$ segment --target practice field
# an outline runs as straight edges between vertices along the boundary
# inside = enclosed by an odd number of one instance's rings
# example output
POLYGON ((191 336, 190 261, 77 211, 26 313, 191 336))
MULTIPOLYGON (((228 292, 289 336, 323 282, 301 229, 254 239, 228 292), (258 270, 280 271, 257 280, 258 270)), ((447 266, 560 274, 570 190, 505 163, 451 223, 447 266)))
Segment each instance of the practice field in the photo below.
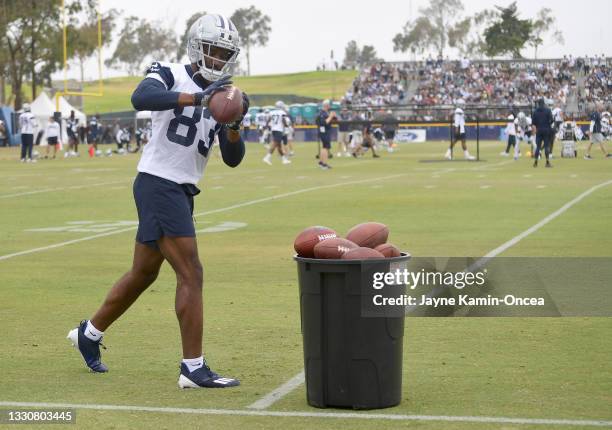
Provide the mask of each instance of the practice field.
POLYGON ((284 166, 276 156, 272 167, 262 164, 263 147, 249 143, 245 162, 235 170, 224 166, 216 155, 211 160, 195 204, 198 238, 205 271, 205 354, 213 370, 242 380, 238 389, 182 391, 177 388, 180 341, 174 309, 175 277, 166 263, 157 281, 106 334, 103 358, 111 372, 103 375, 90 374, 65 337, 69 329, 93 313, 114 281, 130 266, 135 230, 136 212, 130 191, 138 156, 44 160, 34 164, 19 164, 17 150, 0 148, 0 335, 0 409, 25 403, 75 407, 78 428, 213 428, 364 429, 368 428, 473 429, 584 428, 612 426, 612 318, 408 318, 406 322, 402 404, 397 407, 374 411, 320 410, 307 406, 300 374, 303 368, 296 267, 291 255, 293 239, 305 226, 324 224, 343 234, 354 224, 372 219, 389 225, 391 242, 417 256, 481 256, 505 244, 503 256, 612 256, 612 162, 594 150, 594 161, 554 159, 554 169, 531 168, 531 161, 500 158, 501 143, 487 142, 480 145, 484 162, 419 163, 424 159, 442 158, 445 143, 402 145, 397 152, 374 159, 333 158, 330 172, 315 168, 315 144, 298 144, 292 165, 284 166))

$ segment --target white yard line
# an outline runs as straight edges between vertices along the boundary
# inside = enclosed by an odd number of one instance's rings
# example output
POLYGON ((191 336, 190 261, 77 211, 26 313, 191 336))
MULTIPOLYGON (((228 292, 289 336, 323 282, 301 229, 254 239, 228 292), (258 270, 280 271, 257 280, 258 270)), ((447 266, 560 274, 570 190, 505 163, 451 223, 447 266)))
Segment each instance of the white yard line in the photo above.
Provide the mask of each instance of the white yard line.
POLYGON ((509 424, 573 426, 612 427, 612 421, 600 420, 531 418, 513 417, 469 416, 425 415, 390 414, 362 412, 327 412, 305 411, 277 411, 238 409, 210 409, 188 408, 161 407, 130 405, 90 404, 34 402, 22 402, 0 401, 0 406, 6 408, 70 409, 160 413, 177 414, 235 416, 276 417, 335 419, 378 420, 434 422, 456 422, 509 424))
POLYGON ((49 192, 53 192, 66 190, 73 189, 80 189, 84 188, 100 186, 117 184, 126 182, 124 180, 120 180, 118 181, 114 181, 97 183, 76 185, 61 187, 40 189, 36 190, 18 193, 0 195, 0 199, 10 198, 36 194, 49 192))
MULTIPOLYGON (((612 179, 594 186, 585 191, 570 201, 554 212, 547 216, 537 223, 523 232, 491 251, 467 268, 466 271, 473 271, 484 265, 487 261, 505 251, 519 242, 526 237, 535 232, 554 219, 565 212, 574 205, 598 189, 612 184, 612 179)), ((289 384, 292 388, 288 390, 285 389, 291 381, 297 380, 301 377, 302 382, 304 382, 304 372, 302 371, 285 383, 260 399, 247 407, 261 409, 258 405, 265 404, 267 408, 301 384, 289 384), (259 403, 266 398, 266 402, 259 403), (282 396, 278 394, 282 392, 282 396)))
POLYGON ((262 410, 266 409, 278 400, 304 383, 305 379, 305 375, 304 370, 277 388, 273 391, 267 394, 253 403, 246 407, 250 409, 262 410))
MULTIPOLYGON (((206 211, 194 214, 195 217, 224 212, 239 208, 270 201, 277 200, 308 192, 356 184, 365 182, 380 181, 403 176, 406 174, 397 174, 382 177, 337 183, 312 187, 262 198, 248 201, 225 207, 206 211)), ((0 261, 9 259, 15 257, 34 253, 65 246, 76 243, 92 240, 98 238, 135 230, 137 227, 128 228, 80 238, 40 247, 0 256, 0 261)))

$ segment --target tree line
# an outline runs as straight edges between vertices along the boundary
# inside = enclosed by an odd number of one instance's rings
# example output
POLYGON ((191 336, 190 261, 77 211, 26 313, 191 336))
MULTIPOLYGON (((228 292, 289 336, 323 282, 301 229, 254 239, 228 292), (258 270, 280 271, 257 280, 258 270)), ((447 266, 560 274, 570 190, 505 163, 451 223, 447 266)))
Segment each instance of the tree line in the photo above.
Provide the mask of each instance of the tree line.
MULTIPOLYGON (((455 49, 462 55, 473 57, 508 56, 521 59, 521 52, 527 47, 534 48, 534 58, 546 37, 555 43, 563 43, 563 35, 555 26, 555 18, 550 9, 542 8, 533 19, 521 19, 515 2, 508 6, 482 10, 472 16, 463 15, 464 6, 461 0, 430 0, 428 7, 419 9, 419 15, 416 19, 408 21, 392 40, 395 51, 417 55, 433 51, 443 57, 449 48, 455 49)), ((40 86, 52 86, 51 75, 63 67, 61 0, 0 0, 0 104, 6 103, 5 90, 6 83, 15 98, 14 105, 18 109, 22 106, 24 81, 31 83, 31 99, 35 98, 40 86)), ((172 61, 184 61, 189 26, 206 11, 192 14, 180 35, 160 21, 149 21, 141 17, 124 15, 122 11, 111 9, 101 13, 102 45, 108 47, 116 37, 114 52, 105 62, 106 66, 122 69, 131 75, 141 74, 146 62, 152 58, 163 58, 172 61)), ((79 67, 82 82, 86 62, 97 54, 98 30, 97 0, 65 0, 67 31, 67 56, 69 61, 79 67)), ((230 17, 239 30, 246 59, 246 71, 239 63, 237 72, 250 73, 250 48, 267 45, 271 29, 271 18, 254 6, 236 9, 230 17)), ((343 67, 354 69, 380 60, 373 45, 360 46, 352 39, 346 46, 343 67)))
MULTIPOLYGON (((61 11, 61 0, 0 0, 0 105, 6 103, 5 87, 7 83, 14 98, 14 108, 20 109, 24 100, 24 83, 31 83, 31 100, 35 99, 41 86, 52 86, 51 76, 63 67, 63 19, 61 11)), ((151 21, 135 16, 125 16, 122 11, 111 9, 101 13, 102 45, 107 47, 116 41, 113 53, 105 62, 106 66, 124 70, 132 76, 143 72, 146 62, 152 58, 162 58, 171 61, 182 61, 186 55, 186 47, 189 27, 205 12, 196 13, 189 18, 181 35, 159 21, 151 21)), ((81 83, 85 78, 85 63, 97 54, 98 40, 97 0, 65 0, 67 46, 67 57, 70 63, 79 66, 81 83)), ((254 6, 236 9, 230 18, 240 30, 241 42, 246 54, 246 73, 250 75, 250 49, 267 43, 271 27, 271 19, 254 6)))
MULTIPOLYGON (((394 51, 416 55, 421 55, 427 52, 436 52, 442 59, 449 48, 454 48, 460 55, 475 58, 508 56, 514 59, 523 58, 522 51, 526 48, 533 48, 533 57, 537 59, 538 51, 547 37, 552 43, 564 44, 563 33, 555 27, 556 21, 551 8, 541 8, 533 19, 520 19, 516 1, 505 7, 496 6, 492 9, 485 9, 470 16, 464 16, 464 6, 461 0, 431 0, 427 6, 419 9, 419 15, 416 19, 408 21, 392 40, 394 51)), ((343 66, 347 68, 357 68, 380 60, 373 46, 364 45, 361 49, 354 40, 346 45, 343 66)))

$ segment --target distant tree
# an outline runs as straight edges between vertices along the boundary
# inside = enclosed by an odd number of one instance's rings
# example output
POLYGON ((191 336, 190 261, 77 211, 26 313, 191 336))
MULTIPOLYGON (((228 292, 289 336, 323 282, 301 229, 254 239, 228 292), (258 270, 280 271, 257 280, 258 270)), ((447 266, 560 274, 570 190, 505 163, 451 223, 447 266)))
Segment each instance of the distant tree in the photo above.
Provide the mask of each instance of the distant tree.
POLYGON ((370 45, 364 45, 360 53, 359 58, 359 62, 360 66, 363 66, 377 62, 382 61, 377 55, 376 51, 374 47, 370 45))
MULTIPOLYGON (((3 0, 0 4, 0 35, 3 52, 2 57, 5 63, 12 93, 15 97, 15 108, 20 109, 23 102, 23 95, 22 88, 24 79, 30 77, 32 86, 32 98, 36 98, 38 85, 44 82, 49 82, 51 74, 62 65, 61 48, 61 32, 62 26, 60 0, 47 0, 43 1, 31 0, 3 0)), ((66 13, 69 18, 81 10, 81 2, 76 0, 66 2, 66 13)))
POLYGON ((404 26, 401 33, 396 34, 393 39, 394 51, 420 53, 433 48, 442 57, 447 46, 456 46, 462 43, 469 32, 471 22, 461 17, 464 6, 461 0, 431 0, 426 8, 419 8, 420 15, 416 20, 407 22, 404 26))
POLYGON ((534 58, 537 59, 538 47, 543 44, 543 37, 549 33, 553 43, 564 45, 564 40, 563 33, 555 27, 556 18, 554 16, 551 9, 547 8, 543 8, 538 11, 535 19, 532 22, 532 30, 531 35, 527 43, 534 48, 534 58))
POLYGON ((130 16, 125 19, 123 27, 119 34, 119 39, 115 51, 110 59, 104 63, 108 66, 121 65, 125 66, 130 75, 135 75, 142 71, 144 61, 149 58, 158 59, 163 59, 168 58, 174 61, 174 56, 177 51, 177 40, 176 35, 173 30, 163 28, 159 22, 152 23, 134 16, 130 16))
POLYGON ((495 7, 499 12, 499 17, 484 31, 486 46, 487 44, 486 54, 492 57, 499 55, 509 54, 514 58, 522 58, 520 51, 530 39, 533 25, 529 19, 519 19, 517 9, 516 2, 512 2, 508 7, 504 8, 497 6, 495 7))
POLYGON ((350 40, 345 48, 345 53, 342 67, 352 69, 359 68, 382 60, 378 56, 374 47, 370 45, 365 45, 361 49, 355 40, 350 40))
POLYGON ((360 50, 355 40, 350 40, 345 48, 343 64, 344 67, 350 69, 354 69, 358 66, 360 53, 360 50))
MULTIPOLYGON (((85 62, 98 50, 98 19, 95 2, 89 0, 84 17, 74 18, 67 28, 68 42, 67 40, 68 53, 68 57, 76 59, 79 65, 80 71, 80 81, 84 82, 84 68, 85 62)), ((101 14, 101 38, 102 46, 108 46, 112 40, 112 34, 115 27, 116 18, 120 13, 115 9, 111 9, 101 14)))
POLYGON ((247 8, 240 8, 235 11, 230 18, 238 30, 241 39, 241 43, 246 49, 247 73, 249 76, 251 72, 250 65, 250 47, 263 46, 267 44, 271 30, 270 24, 271 20, 269 16, 264 14, 253 5, 247 8))
POLYGON ((186 48, 188 40, 188 36, 190 28, 197 19, 206 14, 203 10, 201 13, 196 13, 190 16, 187 21, 185 30, 182 35, 179 42, 177 53, 177 59, 180 60, 186 56, 186 48))

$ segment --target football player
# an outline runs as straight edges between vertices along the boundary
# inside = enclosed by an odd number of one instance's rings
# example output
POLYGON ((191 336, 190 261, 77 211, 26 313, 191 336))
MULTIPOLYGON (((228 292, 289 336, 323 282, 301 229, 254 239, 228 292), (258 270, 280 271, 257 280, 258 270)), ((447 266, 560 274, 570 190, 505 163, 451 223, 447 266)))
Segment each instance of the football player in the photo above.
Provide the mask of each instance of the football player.
MULTIPOLYGON (((211 153, 214 140, 217 136, 224 163, 231 167, 239 166, 246 151, 240 135, 241 118, 230 124, 220 124, 210 114, 207 103, 215 93, 231 83, 228 71, 235 62, 239 52, 239 34, 232 21, 223 15, 207 14, 196 20, 188 31, 187 52, 190 64, 155 62, 147 69, 145 77, 132 94, 132 104, 136 110, 152 110, 152 138, 143 149, 133 189, 139 220, 132 267, 111 289, 102 305, 89 320, 82 321, 76 329, 70 331, 68 337, 78 348, 87 366, 94 372, 106 372, 107 368, 100 360, 100 342, 105 332, 156 279, 163 261, 167 261, 176 273, 177 282, 175 308, 181 335, 183 359, 181 363, 178 384, 181 388, 213 388, 238 386, 239 380, 220 376, 209 368, 202 354, 203 314, 202 293, 203 279, 193 220, 194 197, 200 192, 197 185, 202 176, 211 153)), ((248 112, 249 100, 243 92, 243 116, 248 112)))
MULTIPOLYGON (((507 137, 507 145, 505 151, 502 151, 500 155, 504 156, 508 156, 511 146, 515 149, 516 154, 516 128, 514 115, 510 114, 507 119, 507 124, 505 130, 507 137)), ((514 158, 517 159, 517 157, 514 158)))
POLYGON ((517 140, 515 148, 514 159, 518 159, 520 151, 520 144, 524 139, 529 145, 529 149, 532 153, 536 150, 533 147, 532 131, 531 126, 531 118, 525 115, 524 112, 519 112, 515 121, 515 125, 518 139, 517 140))
POLYGON ((454 112, 453 120, 452 131, 453 136, 451 140, 450 146, 445 155, 446 160, 452 160, 452 152, 453 148, 458 140, 462 141, 461 142, 462 148, 464 152, 464 158, 467 160, 475 160, 475 157, 470 155, 466 145, 465 121, 463 109, 457 107, 454 112))
POLYGON ((262 161, 269 165, 273 165, 271 160, 273 152, 277 149, 282 161, 282 164, 290 164, 291 162, 285 154, 283 146, 283 138, 286 127, 288 127, 287 119, 287 115, 285 111, 285 104, 281 101, 277 101, 275 105, 277 108, 270 113, 268 125, 270 127, 272 134, 272 144, 266 155, 264 157, 262 161))

